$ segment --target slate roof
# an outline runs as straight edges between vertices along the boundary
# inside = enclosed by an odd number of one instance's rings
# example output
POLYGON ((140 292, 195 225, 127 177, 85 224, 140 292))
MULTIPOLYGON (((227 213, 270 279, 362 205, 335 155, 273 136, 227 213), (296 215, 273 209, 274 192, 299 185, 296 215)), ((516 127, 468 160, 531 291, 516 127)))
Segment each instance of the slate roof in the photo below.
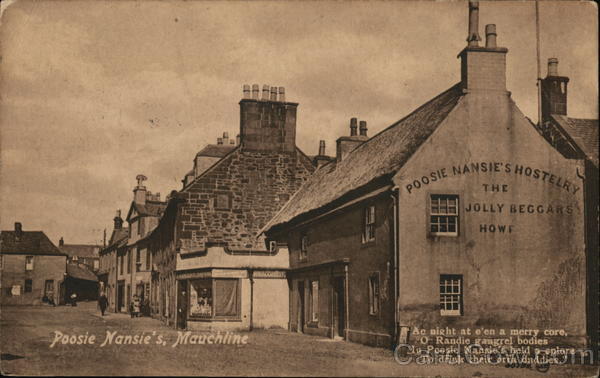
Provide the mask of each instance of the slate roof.
POLYGON ((164 211, 166 207, 166 202, 152 201, 145 201, 147 202, 143 205, 133 202, 132 205, 138 214, 144 216, 152 216, 156 217, 161 216, 164 211))
POLYGON ((62 256, 67 256, 57 248, 42 231, 22 231, 21 234, 20 240, 16 240, 16 235, 15 231, 2 231, 0 234, 0 253, 5 254, 45 255, 62 256))
POLYGON ((112 234, 109 241, 108 246, 102 251, 107 251, 114 248, 118 248, 123 246, 127 243, 129 235, 129 229, 126 227, 122 228, 113 230, 112 234))
POLYGON ((93 281, 98 281, 97 276, 90 270, 86 266, 72 263, 67 263, 67 275, 73 278, 84 280, 93 281))
POLYGON ((359 146, 340 162, 334 161, 326 164, 316 171, 282 209, 263 229, 263 232, 277 225, 288 222, 302 214, 316 210, 325 206, 354 190, 364 187, 378 179, 395 173, 403 166, 418 148, 435 130, 457 104, 463 93, 461 85, 457 84, 426 103, 404 118, 390 126, 359 146))
POLYGON ((225 156, 237 147, 236 145, 229 145, 207 144, 203 149, 198 152, 196 156, 218 157, 221 158, 225 156))
POLYGON ((71 257, 75 256, 80 257, 98 257, 98 253, 101 248, 99 247, 101 246, 93 245, 68 244, 63 245, 58 247, 60 251, 71 257))
POLYGON ((572 118, 562 115, 553 114, 551 116, 563 129, 571 138, 589 159, 597 166, 599 162, 599 131, 599 121, 592 119, 584 119, 572 118))

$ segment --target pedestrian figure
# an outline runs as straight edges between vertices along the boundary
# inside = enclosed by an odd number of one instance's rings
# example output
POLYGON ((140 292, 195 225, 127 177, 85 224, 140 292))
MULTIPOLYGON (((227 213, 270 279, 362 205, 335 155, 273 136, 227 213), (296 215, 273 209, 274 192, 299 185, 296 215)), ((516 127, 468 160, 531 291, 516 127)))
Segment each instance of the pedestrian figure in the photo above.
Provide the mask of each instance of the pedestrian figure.
POLYGON ((102 316, 104 316, 105 311, 108 306, 108 300, 104 292, 102 292, 98 300, 98 303, 102 316))
POLYGON ((77 295, 78 294, 74 293, 69 297, 71 298, 71 302, 72 306, 77 306, 77 295))
POLYGON ((140 315, 141 307, 141 303, 140 299, 138 295, 135 295, 133 299, 132 306, 133 304, 133 314, 137 317, 141 316, 140 315))

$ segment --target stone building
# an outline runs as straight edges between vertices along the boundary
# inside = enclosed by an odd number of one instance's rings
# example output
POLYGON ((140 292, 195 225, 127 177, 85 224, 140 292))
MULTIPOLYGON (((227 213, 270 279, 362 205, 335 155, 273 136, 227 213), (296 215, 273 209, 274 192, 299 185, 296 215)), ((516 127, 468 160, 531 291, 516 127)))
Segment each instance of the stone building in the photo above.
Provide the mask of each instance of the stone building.
POLYGON ((64 244, 64 238, 61 237, 58 246, 60 251, 68 255, 67 262, 86 266, 90 271, 97 272, 99 269, 99 252, 102 247, 98 245, 78 244, 64 244))
POLYGON ((565 76, 560 76, 558 70, 558 58, 549 58, 547 76, 541 81, 542 89, 542 123, 538 125, 538 129, 542 136, 566 158, 583 160, 585 164, 583 171, 578 173, 583 182, 583 192, 585 204, 585 230, 588 272, 587 276, 588 296, 588 332, 592 337, 591 345, 598 345, 598 328, 600 324, 598 316, 598 302, 600 288, 598 278, 600 273, 598 256, 599 246, 599 206, 598 202, 599 194, 599 124, 598 119, 585 119, 569 117, 567 111, 569 78, 565 76))
POLYGON ((154 300, 153 305, 169 323, 177 323, 178 327, 194 329, 225 328, 248 329, 253 327, 288 326, 288 291, 285 272, 289 265, 287 251, 274 244, 266 245, 264 238, 256 236, 261 227, 278 212, 314 170, 313 162, 295 145, 297 103, 285 101, 284 88, 264 86, 261 99, 258 85, 245 86, 240 106, 240 124, 239 143, 217 161, 205 164, 197 159, 193 179, 187 179, 183 189, 171 195, 163 220, 155 230, 152 244, 158 273, 155 280, 160 297, 154 300))
MULTIPOLYGON (((118 265, 117 301, 120 305, 117 311, 124 312, 129 311, 129 305, 135 295, 139 297, 141 302, 149 304, 151 285, 152 256, 144 242, 145 238, 157 225, 163 213, 167 203, 160 201, 160 193, 154 194, 147 190, 143 183, 147 178, 142 175, 137 176, 138 183, 133 191, 134 195, 126 219, 129 226, 129 232, 126 247, 117 251, 118 265)), ((144 305, 144 312, 148 313, 148 306, 144 305)))
POLYGON ((586 343, 586 267, 583 182, 578 173, 583 171, 584 161, 566 158, 548 144, 515 104, 506 88, 506 60, 508 49, 496 46, 496 25, 487 25, 485 46, 478 46, 477 2, 470 2, 468 44, 459 55, 462 80, 368 140, 358 141, 353 149, 338 148, 337 159, 320 167, 264 229, 268 238, 289 248, 290 330, 345 339, 366 344, 387 346, 416 340, 413 330, 487 328, 499 333, 501 329, 564 329, 568 335, 559 342, 576 345, 586 343))
POLYGON ((129 229, 123 226, 123 220, 121 216, 121 211, 118 209, 116 215, 113 220, 114 222, 113 230, 106 247, 100 251, 100 268, 98 272, 100 291, 103 291, 107 297, 109 303, 108 308, 109 311, 115 312, 124 307, 123 303, 119 303, 119 299, 123 302, 125 298, 124 292, 119 296, 118 274, 119 264, 118 256, 124 255, 129 235, 129 229))
POLYGON ((14 230, 8 231, 1 231, 0 236, 0 305, 38 305, 50 299, 56 304, 62 303, 64 299, 64 282, 66 274, 66 264, 67 256, 54 245, 42 231, 24 231, 21 223, 16 222, 14 230))

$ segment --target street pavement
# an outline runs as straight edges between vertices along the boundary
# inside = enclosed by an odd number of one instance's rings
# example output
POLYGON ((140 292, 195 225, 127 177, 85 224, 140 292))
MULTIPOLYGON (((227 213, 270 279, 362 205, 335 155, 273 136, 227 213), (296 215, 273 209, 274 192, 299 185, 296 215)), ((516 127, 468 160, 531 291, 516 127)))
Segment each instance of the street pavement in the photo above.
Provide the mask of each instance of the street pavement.
POLYGON ((596 368, 577 366, 552 366, 548 372, 542 373, 530 368, 507 368, 503 366, 477 365, 416 365, 400 365, 395 361, 392 351, 346 342, 288 332, 284 330, 259 330, 237 333, 241 337, 246 336, 247 344, 208 344, 208 333, 192 332, 187 344, 176 343, 178 336, 177 331, 152 318, 131 318, 127 315, 110 313, 101 316, 95 302, 84 302, 76 306, 20 306, 2 307, 0 314, 0 330, 1 372, 5 375, 179 375, 264 376, 523 376, 596 377, 596 368), (149 344, 124 344, 126 335, 131 335, 133 340, 145 340, 149 344), (205 344, 192 344, 200 334, 205 344), (109 333, 111 342, 101 346, 109 333))

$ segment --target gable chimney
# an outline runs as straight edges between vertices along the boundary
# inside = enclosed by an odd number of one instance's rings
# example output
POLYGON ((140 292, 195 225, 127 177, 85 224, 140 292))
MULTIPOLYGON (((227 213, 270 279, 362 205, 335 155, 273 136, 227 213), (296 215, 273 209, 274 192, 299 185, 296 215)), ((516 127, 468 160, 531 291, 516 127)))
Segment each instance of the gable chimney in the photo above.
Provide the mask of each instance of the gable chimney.
POLYGON ((22 230, 22 224, 19 222, 15 222, 14 227, 15 237, 15 241, 19 241, 21 240, 23 231, 22 230))
POLYGON ((468 43, 466 47, 459 55, 461 59, 461 81, 464 88, 469 91, 491 91, 506 92, 506 56, 508 49, 496 46, 496 25, 492 24, 486 25, 486 43, 485 47, 480 47, 478 43, 481 39, 478 32, 478 23, 479 1, 469 1, 469 29, 467 39, 468 43))
POLYGON ((243 98, 240 102, 240 137, 238 143, 243 150, 265 152, 295 152, 295 147, 297 103, 287 102, 285 98, 285 87, 263 85, 262 97, 258 100, 258 84, 253 84, 252 98, 243 98), (254 95, 255 89, 257 96, 254 95))
POLYGON ((567 115, 567 86, 570 78, 563 76, 559 76, 558 69, 558 58, 550 58, 548 61, 548 70, 546 78, 541 80, 542 96, 542 122, 545 122, 549 120, 551 114, 563 115, 567 115))
POLYGON ((114 230, 118 230, 122 229, 123 221, 123 220, 121 217, 121 211, 119 208, 116 212, 116 214, 113 220, 114 222, 114 230))
POLYGON ((318 168, 332 160, 332 158, 326 155, 326 147, 325 142, 324 140, 320 140, 319 145, 319 150, 318 155, 313 158, 313 164, 318 168))
POLYGON ((350 136, 343 136, 337 139, 336 144, 336 159, 338 162, 343 160, 349 153, 365 141, 369 139, 367 135, 367 125, 366 121, 360 121, 360 135, 357 135, 357 118, 351 118, 350 123, 350 136))
POLYGON ((146 201, 146 188, 147 187, 143 186, 143 181, 147 181, 147 177, 141 174, 140 174, 136 176, 137 184, 133 191, 134 193, 134 202, 138 204, 144 205, 146 201))

